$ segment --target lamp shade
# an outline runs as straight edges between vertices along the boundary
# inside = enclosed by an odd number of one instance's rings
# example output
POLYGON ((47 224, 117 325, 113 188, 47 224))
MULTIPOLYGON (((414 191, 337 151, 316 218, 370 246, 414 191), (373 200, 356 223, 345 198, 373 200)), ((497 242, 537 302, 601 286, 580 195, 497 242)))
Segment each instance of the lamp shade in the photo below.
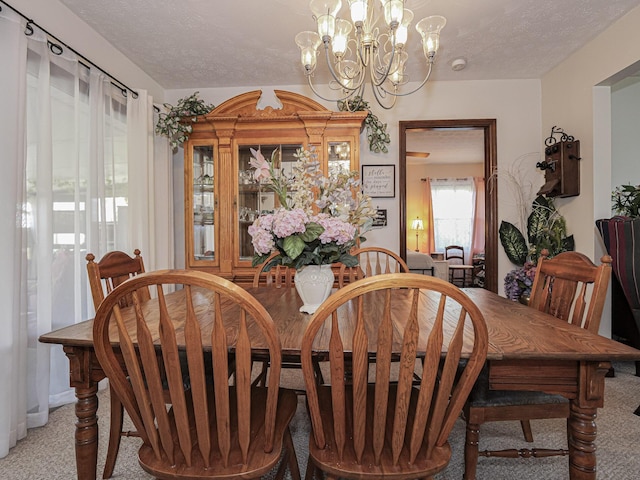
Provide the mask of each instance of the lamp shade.
POLYGON ((421 219, 417 218, 412 221, 411 228, 413 230, 424 230, 424 227, 423 222, 421 219))

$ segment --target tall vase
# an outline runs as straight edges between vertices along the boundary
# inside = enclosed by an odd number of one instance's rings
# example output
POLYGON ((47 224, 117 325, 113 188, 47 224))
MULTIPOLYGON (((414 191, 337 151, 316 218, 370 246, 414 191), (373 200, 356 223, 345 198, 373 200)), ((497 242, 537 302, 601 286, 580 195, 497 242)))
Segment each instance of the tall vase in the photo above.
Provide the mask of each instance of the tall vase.
POLYGON ((313 314, 317 309, 328 297, 331 293, 335 277, 330 265, 307 265, 297 271, 294 280, 296 289, 303 302, 303 304, 299 311, 304 313, 313 314))

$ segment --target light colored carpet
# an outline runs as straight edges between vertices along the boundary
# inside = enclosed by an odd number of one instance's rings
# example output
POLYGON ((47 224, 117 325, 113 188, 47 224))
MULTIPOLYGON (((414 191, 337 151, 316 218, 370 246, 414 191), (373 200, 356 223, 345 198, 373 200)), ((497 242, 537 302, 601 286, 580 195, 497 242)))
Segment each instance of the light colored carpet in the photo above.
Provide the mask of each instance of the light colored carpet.
MULTIPOLYGON (((598 435, 597 439, 598 479, 633 480, 640 478, 640 417, 632 414, 640 403, 640 378, 634 376, 635 369, 633 363, 615 363, 616 378, 606 378, 605 407, 597 414, 598 435)), ((65 480, 75 478, 74 429, 75 418, 73 405, 67 405, 52 412, 49 423, 44 427, 30 430, 27 438, 19 442, 6 458, 0 460, 0 480, 65 480)), ((480 458, 477 479, 559 480, 568 478, 567 457, 554 457, 543 459, 514 459, 480 458)), ((483 425, 481 432, 481 448, 523 448, 532 446, 524 442, 518 421, 483 425)), ((137 450, 140 440, 136 438, 123 438, 113 478, 119 480, 151 479, 137 464, 137 450)), ((540 447, 558 448, 565 445, 565 423, 562 419, 532 422, 535 440, 534 445, 540 447)), ((461 480, 463 472, 464 421, 458 420, 450 438, 453 454, 449 467, 435 478, 461 480)), ((302 474, 306 468, 309 425, 302 398, 291 428, 302 474)), ((98 471, 101 478, 106 452, 106 439, 108 427, 108 390, 99 394, 99 423, 100 435, 98 471)), ((301 385, 300 371, 286 371, 282 374, 288 378, 292 388, 301 385)))

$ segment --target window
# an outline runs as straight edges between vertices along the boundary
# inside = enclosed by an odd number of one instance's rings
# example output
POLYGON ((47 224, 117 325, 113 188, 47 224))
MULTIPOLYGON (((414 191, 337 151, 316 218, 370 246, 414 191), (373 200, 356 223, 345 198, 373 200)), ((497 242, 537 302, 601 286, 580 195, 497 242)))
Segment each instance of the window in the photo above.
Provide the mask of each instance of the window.
POLYGON ((464 248, 466 254, 470 251, 473 227, 474 201, 473 191, 474 187, 473 178, 463 178, 459 179, 431 179, 432 202, 433 206, 435 247, 437 251, 443 251, 447 245, 458 245, 464 248))

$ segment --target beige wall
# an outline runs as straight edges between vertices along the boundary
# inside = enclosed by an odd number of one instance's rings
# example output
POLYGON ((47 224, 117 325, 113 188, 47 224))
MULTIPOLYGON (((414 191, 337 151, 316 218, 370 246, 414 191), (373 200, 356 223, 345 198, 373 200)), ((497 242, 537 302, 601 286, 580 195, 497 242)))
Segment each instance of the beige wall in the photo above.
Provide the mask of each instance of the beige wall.
MULTIPOLYGON (((610 217, 611 169, 611 97, 609 85, 620 78, 620 71, 638 69, 633 65, 640 61, 640 6, 625 16, 542 78, 542 129, 543 137, 548 135, 554 125, 560 126, 581 142, 581 179, 580 196, 557 200, 556 204, 567 220, 568 231, 574 235, 577 249, 596 261, 605 253, 595 227, 595 219, 610 217)), ((611 330, 609 299, 601 321, 600 333, 609 337, 611 330)))

